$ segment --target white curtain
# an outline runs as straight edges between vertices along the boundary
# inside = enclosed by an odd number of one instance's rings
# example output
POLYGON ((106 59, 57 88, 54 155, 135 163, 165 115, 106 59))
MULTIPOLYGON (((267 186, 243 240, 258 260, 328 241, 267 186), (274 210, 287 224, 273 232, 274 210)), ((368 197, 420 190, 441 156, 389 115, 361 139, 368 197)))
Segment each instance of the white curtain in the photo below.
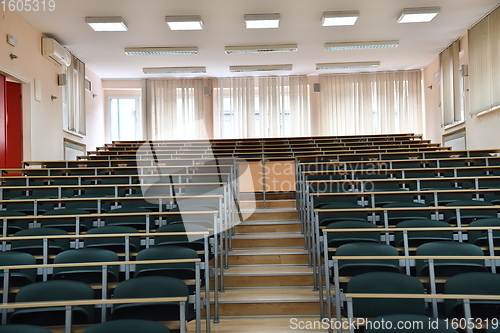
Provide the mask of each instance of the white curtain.
POLYGON ((215 128, 214 133, 216 137, 221 138, 277 137, 288 136, 305 136, 310 135, 309 91, 307 83, 307 77, 274 77, 242 78, 224 78, 215 80, 214 97, 215 128))
POLYGON ((327 75, 320 76, 321 91, 320 96, 320 113, 321 135, 360 135, 398 133, 422 133, 422 84, 420 71, 404 71, 397 72, 327 75))
POLYGON ((185 139, 207 139, 206 134, 207 133, 203 117, 204 112, 203 105, 203 79, 168 79, 166 80, 146 80, 146 105, 149 139, 157 140, 168 139, 178 140, 185 139))
POLYGON ((483 111, 487 111, 496 109, 500 107, 500 8, 497 8, 491 13, 468 31, 469 40, 469 76, 470 98, 470 114, 477 114, 483 111))
POLYGON ((70 66, 66 70, 66 75, 67 81, 63 91, 63 113, 64 129, 67 131, 77 133, 82 135, 86 135, 86 120, 85 97, 85 64, 79 59, 72 54, 72 61, 70 66))

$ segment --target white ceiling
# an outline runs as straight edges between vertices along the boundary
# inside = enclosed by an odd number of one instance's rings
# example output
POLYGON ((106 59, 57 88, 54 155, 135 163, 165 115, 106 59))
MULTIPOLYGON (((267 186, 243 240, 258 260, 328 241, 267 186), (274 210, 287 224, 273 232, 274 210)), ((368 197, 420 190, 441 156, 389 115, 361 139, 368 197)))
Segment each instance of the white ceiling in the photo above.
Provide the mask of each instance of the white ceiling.
MULTIPOLYGON (((56 0, 56 9, 52 12, 23 12, 19 14, 37 29, 56 39, 86 63, 87 67, 103 79, 122 78, 140 78, 151 77, 142 73, 142 67, 189 66, 207 66, 207 73, 202 75, 181 75, 215 77, 248 76, 248 73, 229 73, 229 65, 294 64, 291 72, 266 73, 261 75, 283 74, 290 75, 309 75, 331 73, 335 71, 315 71, 315 63, 353 61, 381 61, 381 66, 373 71, 420 69, 432 62, 445 47, 458 37, 465 35, 467 29, 498 4, 497 0, 170 0, 56 0), (290 53, 250 54, 240 54, 226 55, 223 47, 228 45, 278 44, 278 43, 298 43, 298 51, 290 53), (396 40, 400 40, 400 46, 396 49, 324 51, 324 42, 344 41, 396 40), (200 52, 196 55, 174 55, 130 56, 124 55, 124 48, 143 46, 198 46, 200 52), (431 23, 398 24, 396 20, 402 8, 440 6, 442 11, 431 23), (122 16, 128 24, 129 32, 95 32, 85 22, 85 16, 122 16), (322 27, 320 23, 322 11, 360 10, 360 16, 355 26, 335 27, 322 27), (201 31, 170 31, 163 18, 168 15, 202 15, 205 28, 201 31), (281 24, 279 29, 245 29, 243 18, 244 14, 281 13, 281 24)), ((178 74, 152 76, 157 77, 181 76, 178 74)), ((334 72, 348 72, 356 70, 338 70, 334 72)))

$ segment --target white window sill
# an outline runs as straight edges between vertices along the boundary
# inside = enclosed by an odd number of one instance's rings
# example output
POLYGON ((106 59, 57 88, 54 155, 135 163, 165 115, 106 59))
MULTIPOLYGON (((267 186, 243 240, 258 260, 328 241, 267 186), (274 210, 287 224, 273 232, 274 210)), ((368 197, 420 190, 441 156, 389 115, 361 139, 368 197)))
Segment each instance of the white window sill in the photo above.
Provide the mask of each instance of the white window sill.
POLYGON ((70 134, 77 137, 81 138, 85 138, 85 135, 83 135, 79 133, 66 130, 63 130, 65 133, 70 134))
POLYGON ((446 125, 442 128, 445 130, 447 130, 455 128, 465 124, 465 121, 463 120, 461 121, 455 122, 451 124, 446 125))

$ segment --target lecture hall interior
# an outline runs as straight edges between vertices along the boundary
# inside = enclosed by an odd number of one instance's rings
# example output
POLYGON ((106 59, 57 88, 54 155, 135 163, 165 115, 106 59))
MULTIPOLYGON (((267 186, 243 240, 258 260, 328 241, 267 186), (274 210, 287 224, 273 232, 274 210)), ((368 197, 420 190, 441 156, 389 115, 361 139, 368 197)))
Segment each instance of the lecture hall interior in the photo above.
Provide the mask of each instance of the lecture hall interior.
POLYGON ((0 0, 0 333, 148 333, 427 332, 500 333, 500 0, 105 0, 0 0))

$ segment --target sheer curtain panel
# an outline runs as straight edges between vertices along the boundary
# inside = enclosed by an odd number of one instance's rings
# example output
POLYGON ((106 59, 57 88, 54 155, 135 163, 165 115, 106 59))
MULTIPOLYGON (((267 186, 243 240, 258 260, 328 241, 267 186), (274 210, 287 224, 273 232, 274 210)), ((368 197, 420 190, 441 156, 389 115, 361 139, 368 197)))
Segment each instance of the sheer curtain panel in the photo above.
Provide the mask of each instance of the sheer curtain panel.
POLYGON ((422 132, 422 84, 420 71, 404 71, 402 72, 394 72, 351 74, 325 75, 320 76, 321 91, 320 96, 320 119, 322 135, 360 135, 413 132, 418 133, 422 132))
POLYGON ((278 77, 224 78, 215 80, 214 99, 214 113, 215 135, 220 138, 234 138, 304 136, 310 135, 310 124, 309 91, 306 76, 302 77, 278 77))
POLYGON ((203 118, 204 111, 203 104, 203 79, 168 79, 166 80, 146 80, 146 107, 149 137, 151 139, 172 139, 176 140, 189 139, 206 139, 206 130, 203 118))

